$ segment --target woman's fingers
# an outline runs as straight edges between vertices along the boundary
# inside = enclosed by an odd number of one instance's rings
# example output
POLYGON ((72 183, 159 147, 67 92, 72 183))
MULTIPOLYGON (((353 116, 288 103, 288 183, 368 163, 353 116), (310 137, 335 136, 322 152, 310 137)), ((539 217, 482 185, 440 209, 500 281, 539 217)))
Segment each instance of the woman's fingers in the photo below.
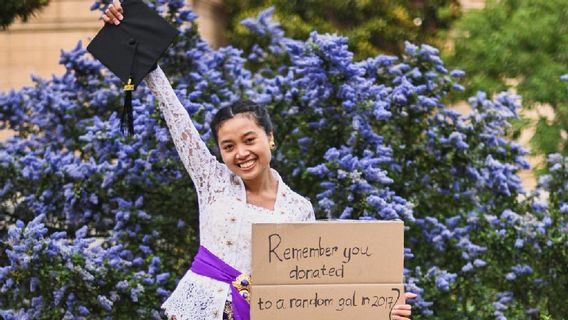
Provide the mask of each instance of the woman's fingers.
POLYGON ((405 295, 405 299, 412 299, 417 297, 418 296, 414 293, 410 292, 407 292, 403 295, 405 295))
POLYGON ((114 24, 119 24, 119 22, 118 17, 115 16, 112 10, 111 4, 108 9, 104 11, 103 19, 106 22, 114 24))
POLYGON ((392 315, 401 316, 405 316, 407 317, 411 315, 411 310, 401 309, 394 309, 393 308, 392 315))
POLYGON ((122 7, 118 7, 118 9, 114 4, 109 5, 108 9, 105 11, 105 15, 110 19, 110 22, 116 24, 114 25, 118 25, 123 18, 122 11, 122 7))
POLYGON ((123 13, 123 10, 121 5, 121 1, 119 0, 113 0, 113 4, 112 5, 121 13, 123 13))
MULTIPOLYGON (((412 306, 408 304, 401 304, 399 305, 395 305, 391 312, 391 319, 394 320, 410 320, 412 306)), ((417 297, 417 295, 415 294, 410 292, 406 292, 404 295, 404 299, 412 299, 417 297)))
POLYGON ((395 305, 395 308, 394 306, 393 311, 396 310, 411 310, 411 305, 407 304, 401 304, 399 305, 395 305))
POLYGON ((398 319, 399 320, 408 320, 411 315, 411 305, 405 304, 400 304, 402 305, 397 305, 393 308, 391 312, 392 318, 394 320, 398 319))
POLYGON ((105 23, 112 23, 111 19, 105 14, 104 15, 103 13, 102 18, 105 23))

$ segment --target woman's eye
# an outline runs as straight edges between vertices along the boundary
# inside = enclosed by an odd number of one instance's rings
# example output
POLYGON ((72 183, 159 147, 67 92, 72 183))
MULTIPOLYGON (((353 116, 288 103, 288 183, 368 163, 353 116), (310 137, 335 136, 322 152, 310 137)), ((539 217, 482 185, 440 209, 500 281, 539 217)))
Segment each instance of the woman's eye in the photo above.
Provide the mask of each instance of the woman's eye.
POLYGON ((246 140, 247 143, 251 143, 256 139, 254 138, 249 138, 247 139, 246 140))
POLYGON ((231 145, 226 145, 223 149, 226 151, 231 151, 233 148, 233 146, 231 145))

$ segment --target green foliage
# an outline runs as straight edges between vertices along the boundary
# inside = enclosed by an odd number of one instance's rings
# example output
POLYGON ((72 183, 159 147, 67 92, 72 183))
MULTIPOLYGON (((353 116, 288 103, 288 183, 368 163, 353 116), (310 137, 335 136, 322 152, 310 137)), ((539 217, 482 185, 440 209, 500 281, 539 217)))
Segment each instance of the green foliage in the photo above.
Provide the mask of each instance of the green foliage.
POLYGON ((241 48, 250 48, 254 42, 254 38, 249 30, 240 24, 241 20, 256 15, 261 11, 271 6, 275 7, 274 18, 280 22, 287 36, 296 39, 305 39, 313 30, 322 33, 337 33, 349 37, 349 47, 355 53, 357 58, 364 58, 374 56, 380 53, 401 54, 404 48, 404 41, 423 42, 440 45, 439 33, 448 29, 451 22, 459 16, 460 12, 459 0, 415 1, 357 0, 309 0, 305 1, 267 0, 226 0, 225 7, 227 12, 228 24, 227 37, 229 42, 241 48))
POLYGON ((522 97, 525 106, 534 106, 540 103, 549 104, 554 109, 555 117, 553 121, 546 121, 542 119, 536 123, 538 129, 532 142, 540 152, 549 153, 558 151, 568 155, 568 141, 561 137, 561 130, 568 127, 568 104, 565 87, 559 76, 568 73, 568 2, 564 0, 504 0, 502 1, 489 1, 485 9, 468 13, 456 24, 455 41, 455 50, 450 53, 449 64, 463 68, 468 74, 466 81, 469 95, 480 89, 494 93, 514 87, 522 97))
POLYGON ((0 3, 0 28, 5 29, 14 22, 15 18, 21 18, 25 22, 32 16, 38 12, 49 3, 49 0, 2 0, 0 3))

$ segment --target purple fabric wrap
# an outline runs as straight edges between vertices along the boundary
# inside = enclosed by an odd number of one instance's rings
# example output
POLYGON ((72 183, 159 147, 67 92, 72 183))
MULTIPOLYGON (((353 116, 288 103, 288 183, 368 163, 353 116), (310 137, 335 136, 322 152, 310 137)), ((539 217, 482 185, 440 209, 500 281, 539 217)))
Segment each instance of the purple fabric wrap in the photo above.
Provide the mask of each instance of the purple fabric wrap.
POLYGON ((250 320, 250 305, 239 293, 238 289, 235 288, 232 283, 241 273, 223 261, 204 247, 200 245, 198 252, 194 258, 191 267, 192 272, 220 281, 230 284, 234 318, 237 320, 250 320))

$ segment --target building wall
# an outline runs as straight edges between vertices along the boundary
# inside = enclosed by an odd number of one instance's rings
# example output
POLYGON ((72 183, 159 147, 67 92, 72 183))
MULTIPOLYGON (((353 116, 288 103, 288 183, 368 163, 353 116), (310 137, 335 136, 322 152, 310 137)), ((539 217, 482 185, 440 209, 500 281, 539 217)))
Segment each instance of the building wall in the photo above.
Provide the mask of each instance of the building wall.
POLYGON ((212 48, 218 48, 226 44, 226 40, 224 35, 224 31, 226 26, 226 19, 224 9, 223 0, 190 0, 190 5, 192 9, 198 16, 197 22, 200 34, 208 43, 212 48))
POLYGON ((0 90, 15 89, 31 84, 30 74, 34 74, 44 77, 49 77, 53 74, 61 74, 65 69, 58 63, 61 48, 67 50, 72 49, 80 39, 85 43, 89 36, 93 36, 102 24, 98 19, 99 14, 89 10, 92 0, 51 0, 51 3, 27 23, 18 22, 9 27, 7 31, 0 32, 0 71, 3 76, 0 79, 0 90))

